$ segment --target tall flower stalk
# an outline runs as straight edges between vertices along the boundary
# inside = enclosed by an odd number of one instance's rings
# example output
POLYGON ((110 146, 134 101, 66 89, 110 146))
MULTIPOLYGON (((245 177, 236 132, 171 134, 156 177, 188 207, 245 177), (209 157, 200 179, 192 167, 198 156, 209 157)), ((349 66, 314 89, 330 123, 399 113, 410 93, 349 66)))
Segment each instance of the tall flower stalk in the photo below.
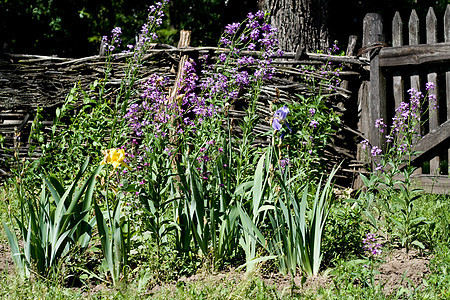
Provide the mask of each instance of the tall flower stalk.
POLYGON ((413 189, 413 184, 411 177, 417 168, 412 163, 412 159, 416 152, 415 147, 421 136, 420 130, 425 121, 424 117, 429 107, 436 107, 436 96, 429 91, 435 88, 433 83, 427 83, 426 88, 428 95, 424 95, 419 91, 412 89, 408 90, 410 101, 400 103, 396 110, 388 133, 388 127, 383 119, 376 120, 375 126, 386 140, 387 145, 385 150, 375 146, 371 146, 367 140, 362 141, 362 147, 367 150, 369 154, 373 159, 375 172, 370 179, 363 175, 361 176, 369 191, 380 190, 384 199, 382 203, 383 209, 387 213, 396 230, 393 234, 399 238, 401 245, 405 247, 408 253, 412 245, 423 249, 423 244, 415 238, 418 228, 427 222, 425 218, 415 216, 414 203, 419 197, 420 189, 413 189), (428 105, 423 109, 423 102, 428 102, 435 105, 428 105))

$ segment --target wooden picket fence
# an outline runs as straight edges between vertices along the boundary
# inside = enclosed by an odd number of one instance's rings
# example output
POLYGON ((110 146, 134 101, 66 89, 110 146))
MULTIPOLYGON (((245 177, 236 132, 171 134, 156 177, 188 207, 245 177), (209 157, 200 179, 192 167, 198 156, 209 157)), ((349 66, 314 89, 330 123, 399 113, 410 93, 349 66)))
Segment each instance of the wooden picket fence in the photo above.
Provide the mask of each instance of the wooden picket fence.
POLYGON ((419 130, 421 137, 414 149, 420 153, 413 157, 413 163, 417 168, 414 177, 414 182, 420 187, 430 192, 445 194, 450 194, 450 164, 449 160, 450 154, 450 3, 443 17, 442 23, 438 21, 433 8, 429 8, 425 21, 425 32, 421 34, 420 20, 415 10, 410 14, 408 23, 404 24, 399 13, 395 13, 392 22, 392 41, 386 41, 383 29, 383 22, 380 16, 376 14, 368 14, 364 21, 364 30, 365 36, 362 43, 371 50, 368 54, 371 60, 370 67, 370 83, 366 93, 360 98, 361 105, 361 116, 360 129, 368 139, 372 146, 386 147, 385 139, 375 127, 375 119, 390 120, 395 114, 395 109, 403 102, 408 102, 409 98, 407 93, 409 89, 425 92, 425 83, 432 82, 436 85, 435 89, 429 91, 437 96, 438 109, 434 103, 423 103, 430 108, 423 116, 424 124, 419 130), (443 24, 444 36, 438 36, 439 24, 443 24), (391 42, 392 46, 388 48, 386 42, 391 42), (403 28, 407 28, 406 35, 403 34, 403 28))

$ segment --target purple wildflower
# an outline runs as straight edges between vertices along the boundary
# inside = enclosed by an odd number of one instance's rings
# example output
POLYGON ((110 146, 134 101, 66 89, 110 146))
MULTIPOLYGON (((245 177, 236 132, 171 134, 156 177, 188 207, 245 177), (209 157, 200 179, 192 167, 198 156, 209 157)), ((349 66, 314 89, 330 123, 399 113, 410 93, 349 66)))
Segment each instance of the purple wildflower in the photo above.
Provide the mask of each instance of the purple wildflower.
POLYGON ((315 128, 319 125, 319 122, 315 120, 311 120, 310 124, 309 125, 310 127, 315 128))
POLYGON ((371 233, 367 233, 365 239, 363 239, 363 248, 365 252, 369 255, 373 256, 380 255, 382 252, 381 247, 382 249, 382 245, 379 243, 377 243, 377 240, 375 234, 371 233))
POLYGON ((381 154, 382 152, 382 148, 381 150, 378 146, 374 146, 371 151, 372 156, 376 156, 381 154))
POLYGON ((230 35, 234 35, 238 30, 240 26, 240 23, 231 23, 233 24, 228 24, 226 27, 226 33, 228 33, 230 35))

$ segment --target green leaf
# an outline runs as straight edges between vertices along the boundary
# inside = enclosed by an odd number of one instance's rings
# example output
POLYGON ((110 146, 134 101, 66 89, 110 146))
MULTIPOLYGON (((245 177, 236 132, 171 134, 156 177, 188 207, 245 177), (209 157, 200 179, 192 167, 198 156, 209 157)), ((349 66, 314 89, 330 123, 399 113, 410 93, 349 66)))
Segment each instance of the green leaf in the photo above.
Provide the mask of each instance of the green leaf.
POLYGON ((15 233, 14 235, 4 221, 3 223, 7 237, 11 250, 11 256, 20 276, 23 277, 27 277, 29 276, 29 272, 26 264, 22 257, 22 255, 19 249, 19 245, 15 233))
POLYGON ((414 240, 411 244, 416 246, 422 249, 425 249, 425 246, 420 242, 416 240, 414 240))

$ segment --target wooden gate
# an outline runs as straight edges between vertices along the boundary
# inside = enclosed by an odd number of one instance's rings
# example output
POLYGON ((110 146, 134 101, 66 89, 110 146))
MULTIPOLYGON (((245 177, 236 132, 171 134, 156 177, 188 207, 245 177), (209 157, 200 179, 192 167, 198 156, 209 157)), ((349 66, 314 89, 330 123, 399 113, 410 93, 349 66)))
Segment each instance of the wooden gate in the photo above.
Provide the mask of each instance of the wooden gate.
POLYGON ((370 51, 370 80, 368 97, 362 105, 361 117, 365 118, 360 129, 369 140, 372 146, 385 147, 385 143, 379 131, 375 126, 375 119, 391 120, 394 115, 395 108, 402 102, 410 100, 406 91, 411 88, 425 92, 425 83, 432 82, 436 85, 436 89, 429 91, 436 95, 438 107, 432 103, 423 103, 431 107, 424 117, 424 125, 419 129, 421 137, 414 149, 419 152, 413 159, 413 164, 418 168, 413 177, 416 184, 428 192, 444 194, 450 194, 449 164, 450 150, 450 3, 443 17, 443 23, 439 22, 434 12, 433 8, 429 8, 424 24, 420 23, 417 13, 413 10, 409 18, 408 23, 404 25, 400 15, 397 11, 392 21, 392 40, 388 41, 392 46, 387 46, 383 32, 383 23, 380 16, 376 14, 367 14, 364 23, 364 31, 365 35, 363 42, 370 51), (443 36, 438 35, 438 25, 443 24, 443 36), (407 28, 407 35, 403 35, 403 27, 407 28), (420 28, 426 28, 422 35, 420 28))

